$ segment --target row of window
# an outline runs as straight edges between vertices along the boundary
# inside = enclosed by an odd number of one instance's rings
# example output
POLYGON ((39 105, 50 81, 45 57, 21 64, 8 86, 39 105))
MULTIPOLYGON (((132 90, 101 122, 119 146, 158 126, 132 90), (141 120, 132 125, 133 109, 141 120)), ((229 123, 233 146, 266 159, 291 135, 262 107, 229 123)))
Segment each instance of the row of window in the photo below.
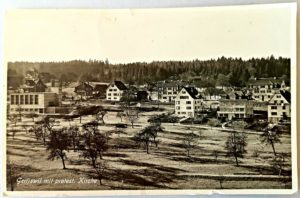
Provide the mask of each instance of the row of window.
POLYGON ((18 112, 20 111, 21 112, 35 112, 44 113, 44 109, 42 108, 12 108, 9 110, 18 112))
POLYGON ((113 97, 111 97, 106 98, 109 100, 115 99, 113 100, 117 100, 119 98, 115 97, 111 98, 113 97))
MULTIPOLYGON (((273 116, 275 116, 280 115, 276 112, 271 112, 272 117, 273 116)), ((281 116, 287 116, 286 112, 282 112, 281 116)))
MULTIPOLYGON (((272 108, 273 110, 278 108, 278 106, 271 106, 271 110, 272 108)), ((286 107, 287 106, 282 106, 282 110, 283 108, 285 111, 286 107)))
MULTIPOLYGON (((113 93, 113 96, 119 96, 119 94, 117 93, 113 93)), ((108 93, 108 96, 112 96, 112 94, 110 93, 108 93)))
POLYGON ((118 91, 118 89, 109 89, 109 91, 112 91, 110 92, 114 91, 118 91))
POLYGON ((39 95, 11 95, 10 101, 11 99, 11 105, 28 104, 37 104, 35 105, 39 104, 38 99, 39 101, 39 95))
MULTIPOLYGON (((187 110, 191 110, 193 108, 190 106, 186 106, 185 109, 187 110)), ((176 110, 180 110, 180 106, 176 106, 176 110)))
MULTIPOLYGON (((185 104, 192 104, 191 101, 186 101, 185 104)), ((180 104, 180 101, 176 101, 176 104, 180 104)))

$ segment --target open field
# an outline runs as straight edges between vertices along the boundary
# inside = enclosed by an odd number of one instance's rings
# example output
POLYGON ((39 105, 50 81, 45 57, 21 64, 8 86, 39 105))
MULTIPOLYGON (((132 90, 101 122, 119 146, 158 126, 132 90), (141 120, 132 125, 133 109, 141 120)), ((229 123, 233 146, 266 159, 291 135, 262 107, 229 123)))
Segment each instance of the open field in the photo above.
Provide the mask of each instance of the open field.
MULTIPOLYGON (((50 190, 127 189, 216 189, 222 188, 227 189, 243 188, 252 189, 292 188, 290 179, 291 171, 291 140, 289 135, 282 135, 280 144, 275 144, 277 153, 286 152, 286 165, 281 176, 277 176, 270 165, 273 158, 273 152, 270 145, 261 145, 258 133, 247 134, 247 152, 243 159, 239 158, 240 166, 236 167, 234 158, 226 156, 225 142, 230 132, 215 128, 200 129, 195 125, 187 125, 162 123, 164 131, 159 133, 158 138, 159 142, 158 147, 151 145, 148 155, 143 148, 137 146, 131 138, 139 131, 149 124, 147 121, 151 115, 159 114, 163 112, 141 112, 133 129, 129 126, 120 134, 112 133, 109 142, 109 148, 102 159, 107 162, 107 167, 101 186, 99 182, 93 183, 77 183, 82 178, 88 179, 97 178, 88 160, 80 157, 80 152, 71 150, 67 154, 66 165, 67 169, 63 170, 61 160, 47 161, 48 153, 42 143, 36 141, 33 135, 27 132, 17 123, 16 127, 18 130, 14 139, 8 131, 7 144, 7 154, 9 158, 17 167, 18 175, 24 179, 54 179, 53 183, 28 184, 24 183, 16 185, 15 190, 50 190), (189 158, 182 146, 184 135, 189 132, 193 132, 200 136, 195 143, 189 158), (56 184, 61 179, 70 179, 70 183, 64 184, 56 184), (253 153, 256 149, 259 153, 259 157, 253 157, 253 153)), ((109 112, 105 117, 105 125, 100 126, 100 132, 115 131, 113 124, 121 123, 121 119, 116 117, 116 112, 109 112)), ((60 126, 80 125, 95 119, 91 116, 85 116, 79 125, 79 119, 68 121, 57 119, 60 126)), ((33 125, 32 120, 28 118, 23 118, 22 124, 33 125)), ((124 117, 122 123, 128 123, 124 117)), ((8 129, 12 128, 10 123, 8 129)))

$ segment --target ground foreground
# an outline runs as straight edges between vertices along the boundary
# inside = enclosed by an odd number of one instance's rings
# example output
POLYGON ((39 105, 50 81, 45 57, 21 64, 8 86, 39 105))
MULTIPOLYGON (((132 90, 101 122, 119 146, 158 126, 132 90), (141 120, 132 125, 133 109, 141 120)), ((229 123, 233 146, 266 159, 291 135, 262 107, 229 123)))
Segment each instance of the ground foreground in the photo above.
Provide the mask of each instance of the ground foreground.
MULTIPOLYGON (((108 164, 103 178, 102 185, 96 180, 96 176, 88 160, 81 157, 79 151, 70 150, 67 154, 66 169, 62 169, 61 160, 47 161, 48 153, 42 143, 35 140, 34 136, 17 124, 18 131, 13 139, 10 134, 7 138, 7 153, 9 160, 17 166, 19 182, 13 190, 85 190, 92 189, 96 190, 119 189, 243 189, 268 189, 291 188, 291 164, 291 140, 290 135, 283 135, 280 143, 275 144, 276 151, 286 153, 286 164, 280 176, 274 173, 271 164, 273 157, 273 152, 270 145, 261 144, 259 133, 247 133, 247 152, 243 159, 239 158, 240 164, 237 168, 233 157, 226 156, 225 143, 226 139, 230 133, 219 128, 202 127, 198 125, 187 125, 162 123, 164 131, 158 134, 159 146, 151 145, 148 155, 143 148, 137 146, 131 138, 136 133, 150 123, 146 122, 150 116, 158 112, 145 112, 140 114, 134 128, 127 127, 122 134, 112 134, 109 143, 109 148, 102 159, 108 164), (189 158, 183 148, 182 143, 185 133, 193 132, 199 136, 195 142, 195 147, 191 149, 189 158), (258 151, 258 156, 253 154, 258 151)), ((121 121, 114 112, 109 112, 105 117, 105 125, 99 127, 102 132, 115 130, 113 124, 121 121)), ((59 119, 60 125, 80 125, 78 120, 68 121, 59 119)), ((86 116, 82 118, 82 124, 92 120, 93 116, 86 116)), ((24 118, 22 124, 33 124, 32 120, 24 118)))

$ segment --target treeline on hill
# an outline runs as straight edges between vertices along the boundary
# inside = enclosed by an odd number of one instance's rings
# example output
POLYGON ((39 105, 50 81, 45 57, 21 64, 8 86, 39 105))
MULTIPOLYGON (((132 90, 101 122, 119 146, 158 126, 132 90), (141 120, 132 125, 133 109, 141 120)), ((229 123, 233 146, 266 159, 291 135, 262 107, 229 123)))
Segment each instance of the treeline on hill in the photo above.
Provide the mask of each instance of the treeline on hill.
POLYGON ((123 64, 112 64, 107 61, 94 60, 86 61, 76 60, 64 62, 8 62, 9 71, 7 76, 19 74, 23 75, 30 70, 34 69, 43 74, 46 81, 52 78, 59 79, 63 81, 93 81, 110 82, 114 80, 121 80, 127 83, 133 82, 139 84, 153 81, 171 79, 191 80, 200 86, 213 86, 217 84, 239 86, 243 86, 246 81, 252 76, 259 78, 266 77, 286 77, 290 76, 290 59, 288 58, 270 56, 266 58, 254 58, 247 60, 243 60, 240 58, 227 58, 223 57, 216 59, 207 60, 179 61, 154 61, 150 63, 142 62, 123 64))

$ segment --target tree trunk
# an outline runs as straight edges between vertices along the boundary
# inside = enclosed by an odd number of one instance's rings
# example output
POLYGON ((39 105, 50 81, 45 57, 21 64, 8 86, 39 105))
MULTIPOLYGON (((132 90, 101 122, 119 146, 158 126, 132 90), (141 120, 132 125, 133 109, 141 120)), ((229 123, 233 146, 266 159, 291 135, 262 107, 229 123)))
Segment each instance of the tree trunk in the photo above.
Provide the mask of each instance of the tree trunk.
POLYGON ((149 153, 149 142, 146 143, 146 149, 148 155, 149 153))
POLYGON ((94 159, 92 159, 92 162, 93 168, 96 168, 96 160, 94 159))
POLYGON ((133 124, 135 123, 133 122, 131 122, 132 128, 134 128, 133 124))
POLYGON ((60 156, 63 164, 63 169, 66 169, 65 164, 64 156, 60 156))
POLYGON ((99 158, 102 159, 103 159, 103 157, 101 151, 97 152, 99 153, 99 158))
POLYGON ((274 155, 276 158, 276 153, 273 141, 271 141, 271 145, 273 150, 274 155))
POLYGON ((80 124, 81 122, 81 115, 80 117, 80 124))
POLYGON ((237 155, 235 153, 234 158, 235 156, 236 166, 239 166, 238 159, 237 155))

